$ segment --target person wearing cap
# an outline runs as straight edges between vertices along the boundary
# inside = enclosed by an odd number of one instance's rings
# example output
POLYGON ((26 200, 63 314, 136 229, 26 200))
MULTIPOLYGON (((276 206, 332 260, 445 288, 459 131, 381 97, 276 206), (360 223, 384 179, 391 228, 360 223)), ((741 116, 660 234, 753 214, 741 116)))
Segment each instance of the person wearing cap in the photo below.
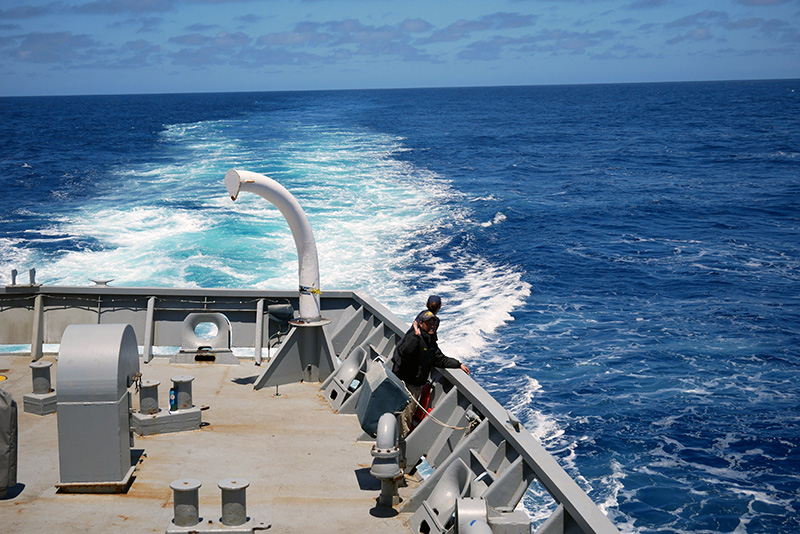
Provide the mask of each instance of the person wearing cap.
MULTIPOLYGON (((418 315, 418 321, 419 335, 413 328, 409 330, 397 346, 394 354, 392 372, 402 380, 411 394, 418 400, 420 396, 421 387, 427 382, 432 368, 459 368, 469 375, 470 370, 457 359, 445 356, 439 348, 435 335, 438 319, 431 310, 425 310, 418 315)), ((403 411, 400 418, 401 432, 402 436, 406 436, 410 431, 412 418, 417 404, 412 402, 403 411)))
MULTIPOLYGON (((438 312, 441 308, 442 304, 441 297, 437 295, 430 295, 426 303, 427 310, 433 313, 436 321, 433 335, 438 341, 438 337, 437 333, 439 324, 438 312)), ((412 327, 418 336, 420 334, 419 327, 420 317, 426 312, 422 310, 417 316, 412 324, 412 327)))

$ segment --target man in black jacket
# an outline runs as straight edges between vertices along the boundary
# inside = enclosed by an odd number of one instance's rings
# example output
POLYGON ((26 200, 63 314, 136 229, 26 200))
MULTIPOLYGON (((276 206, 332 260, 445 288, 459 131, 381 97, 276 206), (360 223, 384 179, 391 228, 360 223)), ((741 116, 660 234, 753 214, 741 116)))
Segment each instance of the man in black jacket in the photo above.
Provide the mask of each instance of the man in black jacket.
MULTIPOLYGON (((432 368, 460 368, 469 375, 469 369, 458 360, 445 356, 439 348, 435 334, 438 321, 435 315, 430 311, 425 311, 418 316, 419 334, 411 327, 397 347, 394 355, 392 371, 403 381, 411 394, 418 400, 420 396, 420 388, 427 382, 432 368)), ((415 402, 411 402, 402 413, 400 422, 402 436, 407 435, 410 431, 411 421, 417 406, 415 402)))

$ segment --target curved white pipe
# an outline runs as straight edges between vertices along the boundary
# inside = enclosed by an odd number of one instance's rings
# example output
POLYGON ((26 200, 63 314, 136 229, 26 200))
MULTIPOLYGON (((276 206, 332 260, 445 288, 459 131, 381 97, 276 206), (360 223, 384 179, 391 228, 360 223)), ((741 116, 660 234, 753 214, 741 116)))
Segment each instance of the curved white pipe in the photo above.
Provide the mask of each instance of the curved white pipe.
POLYGON ((300 319, 306 321, 320 319, 319 270, 317 251, 314 236, 308 219, 298 202, 284 187, 274 180, 263 175, 248 171, 232 169, 225 174, 225 186, 232 199, 236 200, 241 191, 256 193, 277 207, 288 223, 294 239, 298 254, 299 284, 300 288, 299 301, 299 309, 300 319))

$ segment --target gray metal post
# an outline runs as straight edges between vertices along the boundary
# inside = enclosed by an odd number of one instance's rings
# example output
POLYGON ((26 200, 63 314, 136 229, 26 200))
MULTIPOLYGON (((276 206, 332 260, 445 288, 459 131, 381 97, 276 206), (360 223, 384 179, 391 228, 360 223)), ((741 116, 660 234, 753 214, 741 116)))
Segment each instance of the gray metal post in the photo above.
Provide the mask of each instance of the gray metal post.
POLYGON ((146 380, 141 382, 139 396, 140 413, 145 414, 155 414, 159 412, 158 403, 158 387, 161 383, 157 381, 146 380))
POLYGON ((176 526, 187 527, 196 525, 199 521, 199 502, 198 491, 202 484, 199 480, 193 479, 179 479, 170 483, 170 487, 173 491, 174 509, 174 517, 173 521, 176 526))
POLYGON ((258 299, 257 304, 255 332, 254 356, 256 365, 260 365, 262 361, 263 334, 264 312, 264 299, 258 299))
POLYGON ((193 406, 192 397, 192 382, 195 377, 188 375, 179 375, 171 378, 174 385, 174 389, 176 390, 177 404, 177 409, 180 410, 191 408, 193 406))
POLYGON ((222 494, 222 524, 226 526, 238 526, 243 524, 247 521, 246 504, 246 489, 249 485, 249 481, 240 478, 236 480, 235 478, 222 480, 218 484, 222 494))
POLYGON ((149 297, 147 305, 147 309, 145 323, 145 330, 143 348, 143 360, 145 364, 151 361, 153 357, 152 350, 154 339, 154 312, 156 297, 149 297))
POLYGON ((43 341, 44 322, 43 317, 44 310, 43 305, 43 296, 40 294, 35 296, 34 307, 34 313, 32 331, 31 352, 31 356, 34 361, 40 360, 43 355, 42 345, 43 341))
POLYGON ((46 394, 51 392, 51 379, 50 368, 53 364, 51 362, 43 361, 36 361, 29 364, 29 366, 32 370, 33 392, 35 394, 46 394))

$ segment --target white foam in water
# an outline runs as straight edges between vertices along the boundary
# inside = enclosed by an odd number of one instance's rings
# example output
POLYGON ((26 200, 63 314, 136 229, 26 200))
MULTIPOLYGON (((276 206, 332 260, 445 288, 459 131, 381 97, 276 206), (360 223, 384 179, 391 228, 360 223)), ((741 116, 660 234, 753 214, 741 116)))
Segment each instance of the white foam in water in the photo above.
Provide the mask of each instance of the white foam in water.
MULTIPOLYGON (((608 515, 610 511, 617 508, 619 495, 624 491, 624 485, 622 481, 627 475, 622 466, 617 460, 611 460, 610 465, 613 473, 601 479, 603 488, 608 492, 602 502, 597 502, 598 506, 602 512, 608 515)), ((625 523, 626 529, 621 528, 623 525, 617 520, 615 522, 622 532, 633 532, 632 525, 625 523)))
MULTIPOLYGON (((172 210, 147 206, 124 210, 107 207, 93 212, 86 210, 50 229, 53 234, 68 234, 73 236, 88 237, 100 244, 101 250, 88 249, 70 252, 41 266, 42 279, 52 284, 69 284, 84 285, 88 279, 105 278, 114 278, 117 285, 150 283, 148 285, 167 285, 169 281, 165 276, 178 270, 178 265, 163 265, 171 252, 182 243, 191 243, 200 239, 208 223, 201 213, 184 210, 172 210)), ((181 285, 193 285, 191 280, 183 280, 181 285)))
POLYGON ((517 393, 513 395, 507 408, 523 422, 527 430, 537 439, 544 442, 563 436, 563 431, 555 419, 535 409, 534 399, 537 395, 541 395, 542 391, 541 386, 537 380, 527 375, 523 375, 512 386, 517 393))
POLYGON ((521 273, 505 266, 492 264, 485 259, 460 254, 457 250, 454 268, 463 274, 457 279, 445 277, 430 291, 443 295, 444 307, 442 312, 443 330, 440 336, 440 345, 446 354, 469 362, 477 356, 481 355, 481 363, 490 363, 496 365, 509 365, 507 361, 496 351, 485 350, 491 344, 492 335, 502 326, 513 320, 512 312, 523 304, 530 293, 530 285, 521 280, 521 273))
POLYGON ((490 227, 490 226, 499 224, 506 220, 506 216, 502 213, 498 212, 491 221, 487 221, 487 222, 481 224, 482 227, 490 227))
POLYGON ((27 269, 35 267, 31 259, 34 255, 27 249, 23 248, 23 241, 20 239, 0 238, 0 279, 7 280, 7 284, 11 284, 11 273, 12 269, 17 269, 18 273, 17 278, 17 284, 24 284, 28 283, 28 276, 27 269))
MULTIPOLYGON (((296 251, 290 232, 278 210, 256 195, 241 195, 235 203, 228 198, 222 182, 225 171, 233 167, 265 173, 283 184, 296 196, 308 215, 318 243, 322 289, 362 288, 409 322, 423 306, 429 292, 441 294, 444 300, 442 346, 448 354, 468 361, 487 347, 488 336, 512 319, 511 312, 529 296, 529 288, 515 269, 491 263, 467 251, 448 252, 450 229, 476 224, 454 203, 462 197, 447 179, 393 158, 394 154, 407 150, 398 138, 365 130, 353 131, 300 122, 292 115, 275 130, 276 115, 253 115, 244 120, 209 121, 167 127, 161 153, 154 164, 114 169, 114 183, 85 205, 57 221, 44 232, 54 239, 69 235, 92 244, 85 249, 68 249, 45 261, 37 252, 30 252, 27 261, 36 263, 41 283, 85 285, 88 279, 113 278, 113 285, 198 286, 248 287, 294 289, 297 283, 296 251)), ((13 242, 2 248, 20 252, 13 242)), ((498 212, 493 222, 499 222, 505 217, 498 212)))

